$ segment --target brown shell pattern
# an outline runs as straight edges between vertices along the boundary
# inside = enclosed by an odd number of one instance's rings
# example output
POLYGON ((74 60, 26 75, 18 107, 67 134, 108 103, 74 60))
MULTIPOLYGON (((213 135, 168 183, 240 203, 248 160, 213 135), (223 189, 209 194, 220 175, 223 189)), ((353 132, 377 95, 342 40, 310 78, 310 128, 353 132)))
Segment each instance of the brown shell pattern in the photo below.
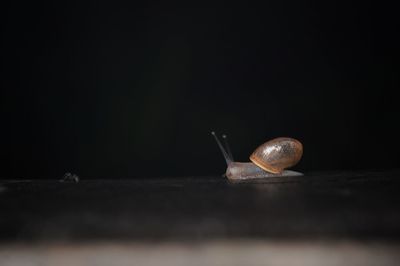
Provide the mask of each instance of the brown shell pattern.
POLYGON ((273 139, 263 144, 256 149, 250 156, 250 160, 255 164, 266 171, 273 173, 281 173, 285 169, 293 166, 297 164, 301 158, 303 153, 303 147, 301 143, 297 140, 292 138, 286 138, 282 137, 273 139))

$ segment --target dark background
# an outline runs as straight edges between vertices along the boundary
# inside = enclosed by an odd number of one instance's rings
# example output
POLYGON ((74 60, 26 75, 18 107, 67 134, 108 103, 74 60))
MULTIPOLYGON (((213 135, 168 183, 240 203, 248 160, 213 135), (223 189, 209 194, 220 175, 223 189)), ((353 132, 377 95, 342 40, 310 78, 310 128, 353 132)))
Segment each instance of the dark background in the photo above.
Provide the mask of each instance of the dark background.
POLYGON ((394 94, 399 85, 397 9, 382 2, 354 1, 314 1, 266 1, 261 5, 248 2, 216 2, 201 6, 183 6, 165 2, 161 4, 111 1, 72 1, 36 2, 3 4, 1 20, 1 155, 1 178, 59 178, 66 172, 73 172, 84 178, 123 178, 222 174, 225 169, 224 162, 210 134, 211 130, 229 135, 236 159, 246 162, 251 152, 264 141, 280 136, 292 136, 303 142, 305 150, 303 159, 296 169, 307 172, 323 170, 397 168, 399 155, 398 101, 394 94))

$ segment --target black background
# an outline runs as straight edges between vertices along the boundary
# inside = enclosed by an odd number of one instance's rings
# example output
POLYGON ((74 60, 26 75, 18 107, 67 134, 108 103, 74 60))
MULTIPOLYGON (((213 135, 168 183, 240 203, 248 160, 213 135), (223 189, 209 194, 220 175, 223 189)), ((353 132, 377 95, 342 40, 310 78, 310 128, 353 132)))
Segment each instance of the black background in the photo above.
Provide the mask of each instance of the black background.
POLYGON ((352 1, 264 1, 262 5, 248 2, 232 3, 215 2, 201 6, 184 6, 165 2, 158 4, 150 3, 106 1, 2 3, 1 28, 2 45, 1 100, 1 178, 59 178, 66 172, 73 172, 84 178, 123 178, 222 174, 225 169, 224 161, 210 134, 211 130, 228 134, 236 159, 246 162, 253 149, 268 139, 280 136, 292 136, 303 142, 305 150, 303 159, 296 169, 307 172, 316 170, 390 168, 398 168, 398 101, 393 92, 399 87, 398 32, 396 8, 382 2, 352 1))

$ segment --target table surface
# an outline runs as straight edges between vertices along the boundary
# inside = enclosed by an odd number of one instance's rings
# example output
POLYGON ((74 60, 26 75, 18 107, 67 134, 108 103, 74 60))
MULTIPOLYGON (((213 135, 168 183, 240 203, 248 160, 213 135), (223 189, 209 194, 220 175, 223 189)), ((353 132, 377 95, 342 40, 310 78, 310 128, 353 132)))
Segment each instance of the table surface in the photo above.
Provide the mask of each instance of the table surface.
POLYGON ((0 241, 8 243, 25 241, 59 241, 114 240, 200 240, 220 239, 281 239, 286 240, 333 239, 374 240, 396 242, 400 239, 400 170, 390 171, 336 172, 313 173, 298 177, 275 178, 238 183, 231 183, 221 176, 209 177, 160 178, 92 180, 81 179, 78 183, 55 180, 0 180, 0 241))

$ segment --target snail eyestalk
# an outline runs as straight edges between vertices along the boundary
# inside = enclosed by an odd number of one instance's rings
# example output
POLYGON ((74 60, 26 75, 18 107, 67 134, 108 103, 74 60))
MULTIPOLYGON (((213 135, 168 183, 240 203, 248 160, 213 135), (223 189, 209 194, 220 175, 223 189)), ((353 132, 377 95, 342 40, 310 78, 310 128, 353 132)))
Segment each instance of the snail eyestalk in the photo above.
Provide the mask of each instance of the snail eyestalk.
POLYGON ((230 148, 230 146, 227 139, 227 135, 223 134, 222 137, 224 141, 225 146, 228 154, 231 160, 234 161, 234 158, 232 152, 230 148))
POLYGON ((213 130, 211 133, 214 137, 222 153, 227 164, 228 165, 232 162, 232 158, 230 158, 230 157, 225 150, 222 145, 215 133, 213 130))

